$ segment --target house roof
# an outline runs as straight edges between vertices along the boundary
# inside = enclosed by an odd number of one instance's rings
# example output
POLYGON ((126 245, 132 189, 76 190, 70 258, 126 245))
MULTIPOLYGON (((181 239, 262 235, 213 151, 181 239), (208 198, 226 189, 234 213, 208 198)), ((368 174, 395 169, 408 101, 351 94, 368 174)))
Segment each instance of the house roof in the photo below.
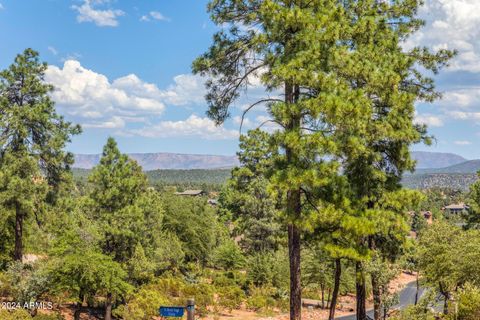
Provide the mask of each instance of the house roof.
POLYGON ((177 192, 174 194, 179 195, 187 195, 192 196, 201 195, 205 193, 203 190, 186 190, 182 192, 177 192))
POLYGON ((462 210, 470 208, 464 203, 460 203, 458 204, 451 204, 445 207, 444 208, 444 209, 451 210, 462 210))

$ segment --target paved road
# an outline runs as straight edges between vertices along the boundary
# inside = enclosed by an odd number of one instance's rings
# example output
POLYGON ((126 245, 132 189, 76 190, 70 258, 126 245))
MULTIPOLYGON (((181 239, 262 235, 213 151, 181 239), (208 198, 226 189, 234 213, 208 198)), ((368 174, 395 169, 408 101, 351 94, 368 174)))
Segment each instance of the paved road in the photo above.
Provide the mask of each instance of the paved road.
MULTIPOLYGON (((404 289, 400 292, 399 299, 399 304, 394 307, 396 309, 403 309, 409 305, 414 304, 415 300, 416 288, 416 282, 414 281, 409 283, 408 283, 404 289)), ((356 320, 356 315, 350 315, 348 316, 344 316, 336 318, 336 320, 356 320)), ((368 310, 367 315, 373 319, 373 310, 368 310)), ((423 295, 424 291, 421 287, 419 294, 419 298, 423 295)))

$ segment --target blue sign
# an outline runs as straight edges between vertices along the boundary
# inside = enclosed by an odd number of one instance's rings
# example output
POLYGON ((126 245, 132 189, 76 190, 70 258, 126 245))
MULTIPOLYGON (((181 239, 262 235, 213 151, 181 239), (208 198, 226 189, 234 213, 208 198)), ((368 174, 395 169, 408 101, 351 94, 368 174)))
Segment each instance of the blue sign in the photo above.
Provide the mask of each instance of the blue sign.
POLYGON ((165 307, 161 306, 159 310, 160 316, 165 317, 183 317, 184 313, 184 307, 165 307))

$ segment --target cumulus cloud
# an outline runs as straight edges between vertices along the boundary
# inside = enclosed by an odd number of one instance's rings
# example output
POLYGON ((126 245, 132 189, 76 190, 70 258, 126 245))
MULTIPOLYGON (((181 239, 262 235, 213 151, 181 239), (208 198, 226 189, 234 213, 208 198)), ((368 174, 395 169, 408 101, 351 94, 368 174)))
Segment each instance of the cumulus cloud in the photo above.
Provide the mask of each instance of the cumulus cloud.
POLYGON ((142 82, 133 75, 117 79, 111 83, 106 76, 85 68, 81 66, 80 62, 73 60, 67 60, 62 68, 54 66, 50 66, 46 73, 46 81, 54 85, 56 89, 53 94, 53 98, 66 113, 84 118, 99 118, 108 115, 126 115, 143 114, 147 113, 152 114, 159 114, 163 112, 165 108, 163 102, 155 98, 147 91, 142 92, 126 86, 117 85, 117 82, 122 83, 123 79, 134 78, 145 87, 154 86, 150 84, 142 82))
POLYGON ((83 4, 79 6, 73 4, 72 8, 78 12, 77 21, 81 23, 84 22, 92 22, 99 26, 103 27, 104 26, 115 27, 119 25, 117 18, 125 14, 122 10, 114 9, 107 9, 103 10, 95 8, 95 5, 107 2, 109 1, 104 0, 99 0, 95 1, 89 0, 84 0, 83 4))
POLYGON ((415 123, 422 124, 424 124, 430 127, 442 127, 444 124, 442 119, 438 116, 430 114, 416 114, 415 119, 415 123))
MULTIPOLYGON (((193 132, 198 132, 204 125, 206 132, 219 133, 218 128, 213 129, 210 122, 204 118, 192 117, 182 122, 162 122, 158 125, 151 125, 151 120, 161 116, 166 109, 166 105, 179 106, 203 104, 205 91, 202 78, 192 75, 179 75, 173 78, 173 83, 164 89, 160 89, 157 85, 144 81, 134 74, 128 75, 111 80, 105 75, 83 67, 78 60, 66 60, 63 67, 49 66, 44 79, 55 87, 52 97, 61 113, 86 128, 125 129, 128 123, 140 123, 143 129, 133 133, 148 136, 148 130, 153 129, 157 134, 164 135, 160 131, 175 127, 180 128, 180 134, 183 135, 188 132, 187 128, 192 127, 193 132)), ((228 132, 223 133, 231 136, 228 132)))
POLYGON ((470 88, 454 89, 450 90, 445 93, 443 98, 439 104, 446 106, 454 107, 458 109, 470 109, 475 108, 480 106, 480 87, 468 87, 470 88))
POLYGON ((162 121, 156 124, 144 127, 143 129, 128 130, 127 134, 153 138, 182 137, 197 137, 209 140, 214 140, 233 139, 238 137, 238 130, 229 130, 222 126, 216 126, 213 121, 205 117, 200 117, 193 114, 185 120, 175 121, 162 121))
POLYGON ((480 23, 480 1, 476 0, 426 0, 424 5, 420 11, 420 16, 426 20, 426 27, 417 32, 414 37, 408 41, 407 47, 415 45, 426 45, 436 49, 454 49, 458 50, 459 54, 452 62, 450 70, 461 71, 480 72, 480 42, 476 41, 480 38, 480 28, 477 27, 480 23))

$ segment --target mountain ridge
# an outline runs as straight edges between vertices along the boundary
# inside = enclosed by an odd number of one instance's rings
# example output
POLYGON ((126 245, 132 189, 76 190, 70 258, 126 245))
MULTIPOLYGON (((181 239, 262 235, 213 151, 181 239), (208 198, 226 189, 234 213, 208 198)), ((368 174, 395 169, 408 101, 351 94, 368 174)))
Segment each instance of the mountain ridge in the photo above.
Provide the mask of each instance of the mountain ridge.
MULTIPOLYGON (((128 154, 129 157, 137 161, 142 166, 145 171, 149 171, 161 169, 207 169, 232 168, 240 164, 236 156, 213 155, 203 154, 187 154, 175 153, 159 152, 157 153, 134 153, 128 154)), ((90 169, 99 163, 102 154, 75 154, 74 157, 75 161, 73 167, 80 169, 90 169)))
MULTIPOLYGON (((208 169, 231 168, 239 165, 238 159, 235 155, 230 156, 220 155, 159 152, 155 153, 131 153, 127 155, 135 160, 147 171, 162 169, 208 169)), ((444 153, 417 151, 412 151, 412 158, 416 160, 418 170, 442 168, 462 163, 468 160, 454 153, 444 153)), ((75 159, 74 168, 85 169, 90 169, 99 163, 102 154, 75 154, 75 159)))
POLYGON ((420 151, 412 151, 411 155, 413 159, 417 160, 417 169, 423 169, 442 168, 447 167, 459 164, 469 160, 457 154, 453 153, 436 152, 420 151))

